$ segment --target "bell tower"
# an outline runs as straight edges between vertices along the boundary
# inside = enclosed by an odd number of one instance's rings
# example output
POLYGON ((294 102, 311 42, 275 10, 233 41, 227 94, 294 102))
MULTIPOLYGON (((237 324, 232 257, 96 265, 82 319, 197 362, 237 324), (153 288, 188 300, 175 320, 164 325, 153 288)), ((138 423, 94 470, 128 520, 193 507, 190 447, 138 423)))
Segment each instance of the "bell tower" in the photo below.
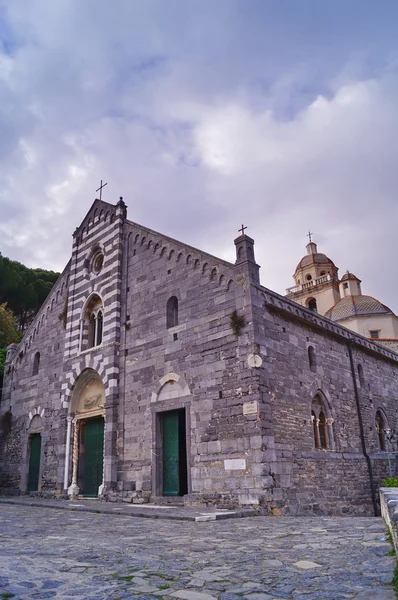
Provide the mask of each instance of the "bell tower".
POLYGON ((318 252, 317 244, 312 239, 312 235, 311 231, 308 235, 310 240, 306 247, 307 254, 299 261, 293 276, 296 285, 286 290, 288 298, 315 312, 324 315, 340 298, 338 270, 333 261, 324 254, 318 252))

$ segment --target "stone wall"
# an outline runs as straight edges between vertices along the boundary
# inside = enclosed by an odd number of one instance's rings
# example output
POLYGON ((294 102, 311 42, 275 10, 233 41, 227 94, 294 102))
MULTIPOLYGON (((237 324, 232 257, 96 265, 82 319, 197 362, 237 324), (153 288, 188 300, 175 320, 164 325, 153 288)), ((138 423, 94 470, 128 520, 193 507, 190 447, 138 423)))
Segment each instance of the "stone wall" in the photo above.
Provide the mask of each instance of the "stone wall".
POLYGON ((64 376, 63 369, 63 360, 65 333, 63 317, 68 291, 70 266, 68 265, 58 280, 30 326, 20 344, 11 350, 13 354, 7 357, 3 393, 0 406, 0 418, 8 411, 12 414, 10 432, 0 428, 0 456, 4 457, 0 462, 0 489, 7 488, 26 490, 29 453, 30 434, 37 432, 42 434, 42 465, 39 485, 43 489, 54 489, 58 486, 59 446, 62 442, 63 430, 63 422, 61 416, 61 389, 64 376), (36 375, 34 368, 36 353, 41 355, 36 375))
MULTIPOLYGON (((156 417, 164 411, 183 407, 187 410, 190 425, 188 461, 189 465, 189 502, 194 502, 199 498, 207 502, 229 503, 233 494, 236 502, 245 503, 252 493, 257 504, 265 483, 262 473, 261 431, 258 426, 257 417, 243 415, 243 403, 258 400, 258 391, 252 381, 247 359, 251 336, 249 324, 240 338, 231 329, 230 320, 232 312, 238 309, 250 323, 250 299, 245 293, 243 284, 232 265, 134 224, 127 234, 128 262, 125 266, 123 314, 122 320, 128 324, 122 337, 121 357, 121 403, 119 407, 119 430, 118 435, 120 454, 118 480, 119 489, 159 493, 156 471, 160 468, 158 460, 159 449, 156 445, 156 417), (166 316, 167 300, 173 296, 178 298, 178 325, 167 329, 166 316), (224 460, 244 461, 244 467, 227 469, 224 460)), ((226 463, 234 468, 240 463, 226 463)))
POLYGON ((391 534, 396 554, 398 555, 398 488, 388 488, 382 487, 380 490, 380 496, 381 514, 387 525, 391 534))
MULTIPOLYGON (((315 323, 301 318, 302 312, 288 313, 286 299, 277 308, 269 302, 263 303, 258 339, 263 364, 260 370, 268 394, 272 400, 272 418, 274 426, 274 462, 270 473, 274 481, 272 496, 275 506, 284 512, 295 513, 316 512, 320 514, 353 513, 371 514, 374 508, 368 461, 373 475, 373 495, 388 472, 388 454, 380 450, 375 424, 375 414, 378 409, 382 410, 391 428, 397 424, 398 387, 396 383, 397 365, 395 355, 381 355, 375 346, 368 347, 350 343, 351 336, 336 335, 343 328, 330 330, 320 327, 325 320, 317 316, 315 323), (330 436, 327 449, 315 449, 311 407, 313 397, 318 394, 322 397, 325 414, 331 423, 327 428, 330 436), (310 346, 314 349, 316 365, 310 365, 308 350, 310 346), (366 452, 370 458, 367 462, 361 440, 361 418, 366 452), (353 374, 349 354, 351 350, 353 358, 353 374), (362 367, 360 378, 358 367, 359 363, 362 367)), ((390 454, 391 466, 395 471, 395 454, 390 454)), ((276 294, 273 302, 280 302, 276 294)))

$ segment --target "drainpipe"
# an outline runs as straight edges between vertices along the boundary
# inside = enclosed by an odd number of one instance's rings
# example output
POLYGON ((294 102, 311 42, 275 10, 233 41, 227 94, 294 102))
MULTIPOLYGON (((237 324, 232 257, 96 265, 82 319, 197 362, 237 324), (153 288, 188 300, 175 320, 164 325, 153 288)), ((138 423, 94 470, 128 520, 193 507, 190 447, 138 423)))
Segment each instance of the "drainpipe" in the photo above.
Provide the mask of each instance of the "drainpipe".
POLYGON ((363 456, 364 454, 367 464, 369 475, 373 508, 375 517, 380 515, 380 514, 376 498, 376 494, 371 460, 366 450, 366 446, 362 416, 361 410, 359 393, 357 383, 352 348, 355 342, 351 339, 348 344, 348 350, 350 362, 352 378, 353 379, 354 389, 358 418, 363 456))

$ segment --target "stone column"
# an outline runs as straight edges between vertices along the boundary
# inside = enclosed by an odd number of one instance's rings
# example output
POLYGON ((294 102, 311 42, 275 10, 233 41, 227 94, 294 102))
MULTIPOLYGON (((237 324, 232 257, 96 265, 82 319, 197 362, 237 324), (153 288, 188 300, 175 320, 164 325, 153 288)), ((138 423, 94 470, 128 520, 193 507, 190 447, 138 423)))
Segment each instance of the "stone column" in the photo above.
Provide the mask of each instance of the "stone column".
POLYGON ((103 485, 101 486, 100 493, 105 494, 116 489, 117 475, 117 397, 115 393, 106 399, 105 420, 104 443, 104 474, 103 485))
POLYGON ((77 484, 78 463, 79 453, 79 422, 77 419, 74 424, 73 448, 73 452, 72 456, 73 464, 72 483, 68 490, 68 495, 71 497, 77 496, 80 490, 77 484))
POLYGON ((65 459, 64 482, 64 490, 68 489, 69 470, 70 460, 70 454, 71 436, 72 416, 68 414, 67 419, 67 423, 66 444, 65 459))

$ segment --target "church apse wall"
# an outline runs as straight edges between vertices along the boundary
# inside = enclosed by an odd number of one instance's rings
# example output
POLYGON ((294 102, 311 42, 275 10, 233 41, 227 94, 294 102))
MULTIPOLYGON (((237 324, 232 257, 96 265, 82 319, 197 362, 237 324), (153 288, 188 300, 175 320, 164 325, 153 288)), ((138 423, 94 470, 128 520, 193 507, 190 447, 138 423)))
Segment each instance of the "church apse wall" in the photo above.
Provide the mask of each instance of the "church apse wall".
MULTIPOLYGON (((390 473, 387 451, 396 450, 396 436, 388 441, 386 432, 394 429, 397 419, 396 357, 367 342, 359 343, 360 338, 341 328, 325 330, 329 325, 327 321, 306 311, 308 322, 301 318, 303 311, 295 309, 292 304, 278 301, 276 296, 273 305, 268 297, 263 307, 263 319, 259 331, 265 354, 262 376, 268 387, 273 403, 272 415, 275 440, 275 459, 271 474, 276 485, 271 492, 275 508, 291 514, 314 512, 322 514, 349 513, 373 514, 372 492, 375 499, 381 482, 390 473)), ((395 454, 390 454, 391 473, 395 474, 395 454)))

